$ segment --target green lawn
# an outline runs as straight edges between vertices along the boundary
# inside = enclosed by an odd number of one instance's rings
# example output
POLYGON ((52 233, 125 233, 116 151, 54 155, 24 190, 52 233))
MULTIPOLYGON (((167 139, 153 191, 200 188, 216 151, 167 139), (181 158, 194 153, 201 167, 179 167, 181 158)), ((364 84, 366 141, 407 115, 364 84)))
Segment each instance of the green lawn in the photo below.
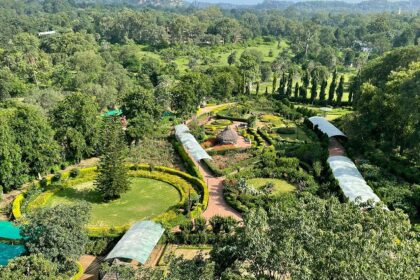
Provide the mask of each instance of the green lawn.
POLYGON ((89 182, 70 187, 65 188, 57 192, 47 201, 47 205, 51 206, 60 204, 86 201, 90 203, 92 207, 89 226, 120 226, 140 220, 150 219, 164 212, 170 207, 176 205, 180 200, 180 194, 175 188, 169 184, 159 181, 151 179, 131 177, 131 189, 122 195, 120 199, 105 203, 101 202, 100 196, 93 188, 93 182, 89 182))
POLYGON ((247 183, 258 189, 262 188, 264 186, 269 183, 273 183, 274 184, 274 188, 273 195, 283 193, 291 192, 295 190, 296 189, 295 187, 284 180, 279 179, 265 178, 252 178, 254 179, 249 179, 248 178, 247 183))
POLYGON ((352 112, 353 111, 349 108, 331 108, 331 111, 322 111, 320 106, 306 105, 296 105, 296 107, 303 107, 311 109, 317 111, 319 115, 323 116, 328 120, 332 121, 333 120, 341 117, 347 114, 352 112))

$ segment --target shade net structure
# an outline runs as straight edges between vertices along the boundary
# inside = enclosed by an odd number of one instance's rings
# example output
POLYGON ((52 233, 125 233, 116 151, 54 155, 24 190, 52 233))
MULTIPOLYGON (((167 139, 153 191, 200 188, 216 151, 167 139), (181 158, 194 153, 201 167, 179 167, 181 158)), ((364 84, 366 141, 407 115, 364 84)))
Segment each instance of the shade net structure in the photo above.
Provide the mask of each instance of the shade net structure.
POLYGON ((164 231, 163 227, 158 223, 151 221, 142 221, 134 224, 124 235, 108 255, 105 259, 108 260, 117 258, 121 258, 135 260, 144 265, 147 261, 152 251, 158 242, 162 235, 164 231))
POLYGON ((363 177, 360 173, 355 165, 348 157, 342 156, 331 156, 327 160, 335 178, 338 180, 340 188, 341 188, 344 194, 350 201, 358 203, 363 203, 372 200, 376 203, 380 201, 379 198, 367 184, 363 177))
POLYGON ((22 237, 20 233, 20 228, 16 226, 11 222, 7 221, 0 221, 0 239, 5 239, 18 240, 22 239, 22 237))
POLYGON ((182 124, 180 125, 176 125, 175 128, 175 135, 177 139, 181 142, 183 146, 187 151, 193 158, 194 160, 198 162, 203 159, 212 159, 197 141, 193 135, 189 132, 189 128, 186 125, 182 124))
POLYGON ((339 136, 346 137, 346 135, 340 130, 323 117, 315 116, 314 117, 310 117, 309 120, 314 126, 317 125, 320 130, 321 131, 329 137, 334 137, 339 136))

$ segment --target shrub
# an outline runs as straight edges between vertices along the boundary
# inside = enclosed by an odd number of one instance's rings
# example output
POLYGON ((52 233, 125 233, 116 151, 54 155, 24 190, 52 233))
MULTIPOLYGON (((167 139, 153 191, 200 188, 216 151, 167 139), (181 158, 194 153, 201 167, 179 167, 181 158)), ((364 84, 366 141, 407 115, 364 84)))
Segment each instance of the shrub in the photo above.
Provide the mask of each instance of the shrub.
POLYGON ((174 141, 173 139, 173 144, 175 149, 183 160, 189 173, 201 179, 203 179, 203 178, 198 168, 187 152, 184 148, 182 144, 178 142, 179 141, 175 139, 174 141))
POLYGON ((12 208, 12 212, 15 219, 20 219, 22 217, 21 208, 21 204, 24 198, 24 196, 23 194, 19 194, 15 199, 13 202, 12 208))
POLYGON ((206 219, 203 217, 200 217, 196 218, 194 222, 195 224, 195 231, 200 232, 204 232, 206 228, 206 219))
POLYGON ((61 179, 62 174, 61 173, 57 173, 53 175, 51 179, 52 182, 59 182, 61 179))
POLYGON ((218 168, 218 167, 213 164, 212 160, 208 159, 201 160, 207 168, 212 172, 214 176, 219 177, 225 175, 223 171, 218 168))
POLYGON ((279 127, 281 128, 277 128, 277 133, 282 134, 295 134, 296 132, 296 128, 292 127, 279 127))
POLYGON ((72 179, 73 178, 77 177, 80 173, 80 169, 76 168, 74 168, 70 171, 69 175, 72 179))
POLYGON ((86 245, 85 246, 85 254, 88 254, 97 256, 106 254, 107 252, 110 248, 115 242, 115 238, 105 237, 96 238, 94 237, 95 238, 90 238, 86 245))
POLYGON ((83 266, 82 266, 80 262, 77 261, 76 263, 77 269, 78 270, 76 274, 72 277, 71 276, 70 280, 77 280, 82 277, 82 276, 84 272, 83 266))

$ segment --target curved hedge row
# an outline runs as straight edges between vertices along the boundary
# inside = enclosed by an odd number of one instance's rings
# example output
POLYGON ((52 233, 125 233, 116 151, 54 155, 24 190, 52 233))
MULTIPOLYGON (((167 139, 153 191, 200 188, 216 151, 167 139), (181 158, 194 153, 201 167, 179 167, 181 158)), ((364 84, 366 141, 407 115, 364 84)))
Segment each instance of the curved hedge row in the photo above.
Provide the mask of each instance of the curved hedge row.
POLYGON ((77 280, 82 277, 82 276, 84 273, 84 269, 81 263, 77 261, 76 260, 76 264, 78 271, 74 276, 69 279, 72 280, 77 280))
POLYGON ((149 171, 152 169, 156 171, 166 172, 167 173, 178 176, 184 179, 188 182, 197 187, 199 189, 195 190, 200 194, 202 199, 201 203, 203 204, 204 209, 206 209, 208 204, 209 195, 207 186, 203 180, 181 171, 174 169, 162 166, 151 166, 147 164, 138 164, 136 165, 132 165, 132 167, 136 167, 139 169, 149 171))
MULTIPOLYGON (((200 179, 178 170, 162 166, 152 166, 145 164, 135 165, 131 164, 129 174, 133 176, 148 178, 165 182, 173 186, 179 191, 181 198, 179 205, 183 205, 186 201, 188 191, 191 190, 200 194, 202 207, 199 207, 193 211, 198 216, 202 210, 207 208, 209 195, 207 185, 200 179)), ((79 177, 73 178, 70 176, 70 172, 65 172, 60 175, 61 186, 68 187, 89 181, 94 180, 96 175, 96 167, 80 169, 79 177)), ((108 236, 113 237, 119 236, 123 233, 128 230, 131 225, 124 225, 122 226, 103 226, 99 227, 91 226, 86 227, 89 236, 98 237, 108 236)), ((56 190, 48 190, 40 195, 28 205, 28 209, 32 209, 44 205, 56 190)), ((13 202, 13 215, 17 220, 22 216, 21 209, 21 204, 24 198, 24 194, 19 194, 13 202)), ((53 176, 49 176, 37 184, 43 184, 47 187, 50 186, 53 176)))
POLYGON ((22 193, 21 192, 14 200, 12 206, 12 213, 15 219, 20 219, 22 215, 21 210, 21 204, 24 198, 24 194, 22 193))

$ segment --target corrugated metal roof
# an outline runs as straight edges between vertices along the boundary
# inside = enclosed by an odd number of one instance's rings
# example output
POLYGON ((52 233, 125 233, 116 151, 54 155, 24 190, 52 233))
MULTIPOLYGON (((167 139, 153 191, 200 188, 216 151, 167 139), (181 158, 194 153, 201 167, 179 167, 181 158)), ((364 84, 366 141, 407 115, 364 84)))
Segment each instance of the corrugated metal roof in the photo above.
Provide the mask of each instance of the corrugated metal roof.
POLYGON ((318 125, 318 128, 329 137, 339 136, 343 136, 346 137, 346 135, 340 130, 323 117, 315 116, 309 118, 313 125, 318 125))
POLYGON ((144 265, 148 259, 152 251, 158 242, 162 235, 164 231, 163 227, 158 223, 151 221, 142 221, 134 224, 124 235, 108 255, 105 259, 124 258, 138 261, 139 262, 144 265))
POLYGON ((348 157, 342 156, 331 156, 327 160, 335 178, 338 180, 340 188, 341 188, 344 194, 350 201, 360 203, 366 202, 369 200, 373 200, 375 203, 381 200, 379 198, 367 184, 363 177, 360 173, 355 165, 348 157))
POLYGON ((197 162, 203 159, 211 159, 211 158, 207 153, 201 146, 190 132, 187 126, 183 124, 179 125, 175 125, 175 134, 177 138, 182 144, 187 151, 197 162))

